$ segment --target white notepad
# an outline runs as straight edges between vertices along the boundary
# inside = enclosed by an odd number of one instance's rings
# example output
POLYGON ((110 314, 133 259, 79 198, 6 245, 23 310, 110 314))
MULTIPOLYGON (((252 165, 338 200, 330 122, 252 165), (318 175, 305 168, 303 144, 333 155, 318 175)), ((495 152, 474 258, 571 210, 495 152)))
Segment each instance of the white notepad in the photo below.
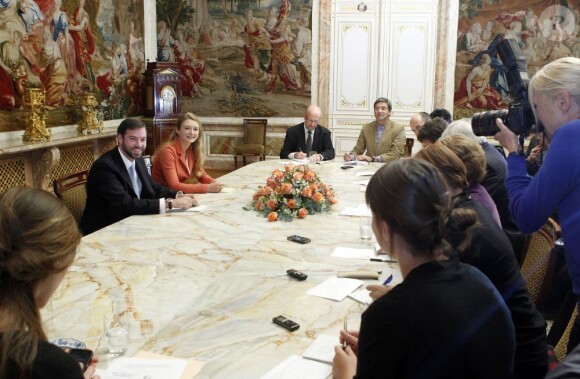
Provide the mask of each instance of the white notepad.
POLYGON ((332 363, 335 353, 334 349, 340 342, 338 336, 332 336, 321 334, 316 339, 303 354, 303 358, 309 359, 325 363, 332 363))
POLYGON ((342 301, 347 296, 365 283, 359 279, 342 278, 332 277, 308 291, 307 294, 337 301, 342 301))
POLYGON ((375 258, 376 256, 374 249, 364 249, 344 247, 336 247, 332 254, 332 257, 342 258, 361 259, 369 260, 371 258, 375 258))

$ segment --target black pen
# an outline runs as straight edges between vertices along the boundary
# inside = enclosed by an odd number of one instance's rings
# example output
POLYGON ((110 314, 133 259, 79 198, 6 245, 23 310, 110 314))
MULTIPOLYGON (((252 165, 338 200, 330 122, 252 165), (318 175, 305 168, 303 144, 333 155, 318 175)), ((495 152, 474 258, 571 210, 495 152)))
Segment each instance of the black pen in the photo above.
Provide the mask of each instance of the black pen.
POLYGON ((375 258, 370 258, 370 261, 377 262, 384 262, 393 263, 397 263, 397 261, 393 259, 389 259, 375 258))

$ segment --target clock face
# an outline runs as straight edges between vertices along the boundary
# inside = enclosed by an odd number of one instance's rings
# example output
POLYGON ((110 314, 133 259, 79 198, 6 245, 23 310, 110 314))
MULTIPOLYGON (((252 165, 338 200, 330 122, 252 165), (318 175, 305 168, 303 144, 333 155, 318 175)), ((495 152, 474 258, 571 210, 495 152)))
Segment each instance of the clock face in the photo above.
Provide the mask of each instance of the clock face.
POLYGON ((160 95, 163 100, 169 102, 173 102, 173 101, 175 97, 175 90, 170 86, 163 86, 161 90, 160 95))

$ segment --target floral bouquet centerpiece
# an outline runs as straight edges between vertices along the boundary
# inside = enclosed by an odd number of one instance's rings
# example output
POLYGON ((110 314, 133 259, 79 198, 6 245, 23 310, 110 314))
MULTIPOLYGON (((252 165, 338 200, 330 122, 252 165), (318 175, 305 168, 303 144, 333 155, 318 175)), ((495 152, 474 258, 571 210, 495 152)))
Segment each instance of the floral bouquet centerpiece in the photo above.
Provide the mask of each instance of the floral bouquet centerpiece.
POLYGON ((331 206, 337 202, 333 189, 325 183, 321 182, 316 172, 307 165, 299 165, 287 164, 283 170, 275 169, 266 181, 266 186, 260 186, 253 196, 252 205, 244 208, 248 210, 253 209, 259 212, 271 222, 279 220, 290 221, 295 217, 304 218, 308 215, 320 212, 329 211, 331 206))

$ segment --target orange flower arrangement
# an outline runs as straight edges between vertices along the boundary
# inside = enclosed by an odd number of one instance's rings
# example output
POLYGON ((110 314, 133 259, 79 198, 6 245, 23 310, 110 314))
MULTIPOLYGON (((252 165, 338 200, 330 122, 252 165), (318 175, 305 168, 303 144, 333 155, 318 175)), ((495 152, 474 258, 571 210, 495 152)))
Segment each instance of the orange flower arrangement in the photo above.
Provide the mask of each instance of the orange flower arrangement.
POLYGON ((315 171, 307 165, 301 165, 287 164, 283 170, 275 169, 266 181, 266 186, 260 186, 253 196, 251 204, 243 209, 258 211, 271 222, 279 220, 290 221, 295 218, 304 218, 309 215, 330 210, 330 206, 337 203, 334 191, 331 187, 321 181, 315 171))

